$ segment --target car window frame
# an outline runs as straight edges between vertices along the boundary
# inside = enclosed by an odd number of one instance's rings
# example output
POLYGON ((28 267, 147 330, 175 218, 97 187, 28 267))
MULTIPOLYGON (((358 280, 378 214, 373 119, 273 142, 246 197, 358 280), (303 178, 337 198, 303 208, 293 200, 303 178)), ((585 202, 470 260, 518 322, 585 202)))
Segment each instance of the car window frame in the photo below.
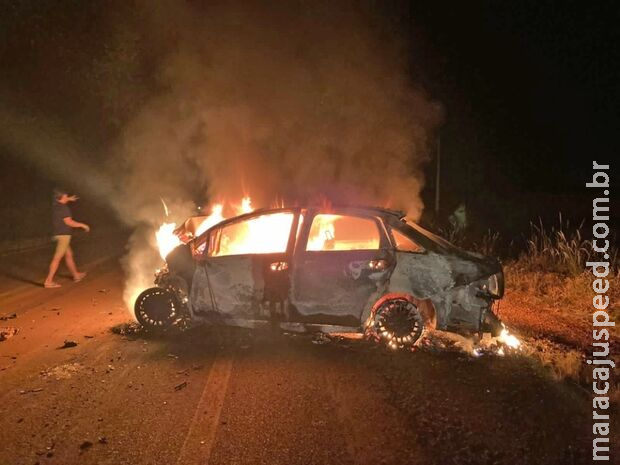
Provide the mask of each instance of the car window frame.
POLYGON ((302 228, 302 234, 298 237, 296 249, 296 253, 301 254, 325 254, 362 253, 377 252, 391 248, 390 239, 387 234, 384 223, 380 217, 370 214, 365 214, 361 212, 351 212, 340 210, 308 210, 304 212, 304 224, 302 228), (349 216, 369 220, 374 222, 379 236, 379 247, 376 249, 362 249, 340 250, 307 250, 310 231, 315 218, 317 215, 328 215, 349 216))
POLYGON ((428 249, 418 241, 411 237, 411 235, 393 225, 389 225, 388 232, 389 232, 389 236, 394 252, 405 253, 420 255, 426 254, 428 253, 428 249), (422 250, 416 252, 403 250, 398 249, 396 240, 394 236, 393 231, 395 231, 402 235, 406 237, 419 246, 422 250))
POLYGON ((201 246, 203 239, 206 243, 204 251, 199 255, 195 255, 196 259, 202 261, 209 259, 220 259, 232 257, 244 257, 256 255, 264 256, 273 255, 287 255, 291 253, 293 248, 299 222, 299 209, 287 209, 266 210, 253 212, 228 219, 221 222, 213 226, 194 241, 200 241, 196 247, 201 246), (257 252, 241 254, 225 255, 214 256, 209 254, 213 240, 219 241, 222 229, 237 223, 249 221, 257 217, 287 213, 293 215, 286 247, 285 251, 281 252, 257 253, 257 252))

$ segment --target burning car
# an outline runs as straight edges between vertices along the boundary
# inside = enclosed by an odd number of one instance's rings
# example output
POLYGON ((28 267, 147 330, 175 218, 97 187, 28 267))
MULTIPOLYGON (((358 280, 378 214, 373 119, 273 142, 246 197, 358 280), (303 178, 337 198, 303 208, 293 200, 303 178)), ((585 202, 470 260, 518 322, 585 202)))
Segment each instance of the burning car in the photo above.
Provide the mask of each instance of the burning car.
POLYGON ((205 217, 192 217, 175 230, 177 247, 165 254, 166 266, 156 273, 155 287, 145 290, 135 301, 135 315, 143 326, 153 329, 164 329, 191 322, 248 327, 271 326, 287 331, 358 332, 394 348, 413 347, 428 327, 463 333, 490 332, 496 337, 503 329, 493 310, 495 304, 503 295, 504 281, 502 267, 497 260, 462 250, 405 218, 403 213, 379 208, 344 207, 295 207, 258 210, 219 222, 205 229, 205 217))

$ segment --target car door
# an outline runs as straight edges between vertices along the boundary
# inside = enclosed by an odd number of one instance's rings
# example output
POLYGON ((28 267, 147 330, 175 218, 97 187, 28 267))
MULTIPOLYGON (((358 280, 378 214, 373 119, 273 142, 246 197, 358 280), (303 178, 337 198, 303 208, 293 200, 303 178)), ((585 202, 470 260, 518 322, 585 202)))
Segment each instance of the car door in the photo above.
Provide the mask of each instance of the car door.
POLYGON ((359 214, 347 214, 319 213, 310 218, 310 223, 305 227, 296 250, 292 286, 291 299, 298 321, 310 323, 358 326, 363 310, 371 298, 378 295, 388 279, 394 264, 394 257, 389 245, 382 223, 378 218, 359 214))
POLYGON ((225 223, 210 230, 202 259, 198 260, 191 291, 192 311, 197 314, 216 313, 225 318, 254 320, 273 318, 272 311, 283 311, 281 306, 276 306, 276 300, 283 302, 287 297, 290 284, 288 267, 292 236, 293 224, 296 220, 296 214, 292 211, 279 211, 245 217, 225 223))

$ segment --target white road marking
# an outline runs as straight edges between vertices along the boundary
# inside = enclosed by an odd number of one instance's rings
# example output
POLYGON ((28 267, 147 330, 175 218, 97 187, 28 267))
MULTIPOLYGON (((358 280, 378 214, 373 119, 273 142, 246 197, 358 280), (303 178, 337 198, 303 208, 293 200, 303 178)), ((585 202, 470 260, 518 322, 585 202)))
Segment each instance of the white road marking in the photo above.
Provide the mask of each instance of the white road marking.
POLYGON ((208 465, 214 443, 222 409, 226 395, 233 364, 233 356, 217 357, 210 370, 206 383, 192 419, 185 439, 178 456, 177 465, 189 465, 193 464, 208 465))

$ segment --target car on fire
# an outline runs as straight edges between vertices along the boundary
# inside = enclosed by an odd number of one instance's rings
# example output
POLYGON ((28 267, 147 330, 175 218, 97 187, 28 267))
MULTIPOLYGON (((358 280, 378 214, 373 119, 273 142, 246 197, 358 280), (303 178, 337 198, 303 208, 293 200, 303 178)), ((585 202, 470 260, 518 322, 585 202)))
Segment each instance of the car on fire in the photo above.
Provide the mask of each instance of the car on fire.
POLYGON ((261 326, 277 327, 285 331, 328 332, 359 332, 392 348, 411 348, 419 341, 427 327, 467 334, 489 332, 497 337, 503 327, 494 312, 495 303, 503 297, 504 281, 502 268, 498 260, 462 250, 409 220, 400 212, 380 208, 360 207, 315 207, 309 206, 258 210, 223 221, 200 233, 200 225, 205 217, 191 217, 175 231, 182 243, 166 256, 166 266, 155 274, 155 287, 145 290, 135 301, 135 316, 144 327, 157 330, 197 323, 255 328, 261 326))

